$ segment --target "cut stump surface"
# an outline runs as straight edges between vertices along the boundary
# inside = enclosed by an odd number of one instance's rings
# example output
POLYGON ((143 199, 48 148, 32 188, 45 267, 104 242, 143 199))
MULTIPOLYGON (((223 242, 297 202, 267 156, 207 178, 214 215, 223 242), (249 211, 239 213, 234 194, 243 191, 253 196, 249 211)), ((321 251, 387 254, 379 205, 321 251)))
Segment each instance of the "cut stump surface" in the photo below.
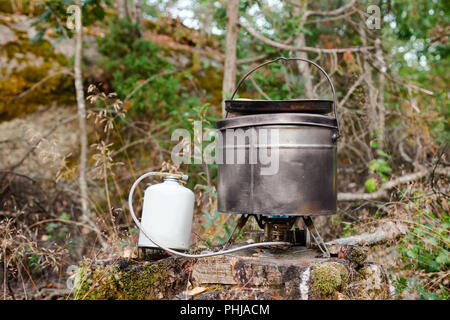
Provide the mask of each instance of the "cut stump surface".
MULTIPOLYGON (((74 294, 76 299, 196 299, 295 299, 299 300, 334 299, 392 299, 392 287, 386 272, 382 266, 368 261, 361 261, 360 257, 365 254, 339 254, 337 258, 322 258, 316 250, 298 247, 283 249, 251 249, 225 255, 195 259, 191 259, 175 256, 155 261, 141 261, 121 258, 104 261, 90 261, 81 265, 75 278, 75 290, 74 294), (352 261, 352 256, 357 256, 359 261, 352 261)), ((342 252, 358 252, 358 247, 343 247, 342 252)))

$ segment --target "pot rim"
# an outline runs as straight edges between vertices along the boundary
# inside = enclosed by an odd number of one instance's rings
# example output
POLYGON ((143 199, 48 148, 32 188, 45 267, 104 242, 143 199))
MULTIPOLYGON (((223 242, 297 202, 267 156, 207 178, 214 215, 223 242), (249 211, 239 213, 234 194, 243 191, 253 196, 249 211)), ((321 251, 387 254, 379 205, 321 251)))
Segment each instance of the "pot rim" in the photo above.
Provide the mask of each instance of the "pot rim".
POLYGON ((303 99, 281 100, 272 100, 250 99, 236 99, 234 100, 225 100, 225 109, 229 112, 237 112, 249 114, 264 113, 279 113, 283 112, 298 113, 305 113, 326 114, 332 111, 333 100, 317 99, 303 99))
POLYGON ((335 117, 315 114, 295 113, 268 113, 266 114, 256 114, 233 117, 220 120, 216 122, 216 129, 221 130, 238 128, 262 126, 273 125, 283 125, 306 126, 316 126, 334 129, 338 129, 335 117))
POLYGON ((274 102, 329 102, 333 103, 333 100, 325 99, 298 99, 278 100, 271 100, 257 99, 240 98, 236 99, 232 99, 234 100, 228 99, 224 101, 227 102, 231 102, 229 103, 240 102, 265 102, 269 103, 274 102))

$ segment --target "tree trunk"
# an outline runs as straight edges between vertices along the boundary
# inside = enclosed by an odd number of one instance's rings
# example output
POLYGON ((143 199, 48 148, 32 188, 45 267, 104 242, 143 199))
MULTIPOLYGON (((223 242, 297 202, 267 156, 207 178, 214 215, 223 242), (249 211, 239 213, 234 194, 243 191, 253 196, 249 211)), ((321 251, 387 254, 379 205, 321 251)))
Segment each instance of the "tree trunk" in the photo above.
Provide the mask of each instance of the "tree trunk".
POLYGON ((83 42, 82 29, 82 21, 81 0, 76 0, 75 4, 80 8, 79 12, 76 16, 75 50, 74 73, 77 105, 80 133, 80 157, 78 169, 81 198, 81 209, 82 213, 81 220, 84 221, 92 227, 95 231, 99 241, 103 248, 107 247, 102 235, 100 231, 91 218, 90 213, 88 197, 88 187, 86 178, 88 149, 88 142, 86 118, 86 110, 84 92, 82 78, 82 46, 83 42))
POLYGON ((224 75, 223 80, 223 86, 222 90, 223 98, 222 112, 223 118, 225 115, 225 105, 224 100, 229 98, 235 87, 236 71, 236 49, 238 30, 238 16, 239 0, 229 0, 227 6, 227 21, 226 30, 225 53, 224 75))
MULTIPOLYGON (((293 7, 293 15, 296 17, 300 17, 299 31, 297 34, 294 45, 297 47, 306 47, 306 42, 305 35, 302 31, 305 22, 307 18, 307 0, 298 0, 298 5, 293 7)), ((308 99, 312 99, 314 95, 310 67, 308 63, 300 61, 298 61, 297 64, 299 72, 304 76, 305 80, 305 94, 308 99)), ((306 52, 302 51, 295 51, 295 56, 300 58, 307 59, 308 57, 306 52)))
POLYGON ((119 19, 129 19, 128 0, 115 0, 116 6, 117 11, 119 19))
POLYGON ((377 63, 379 67, 383 72, 378 72, 378 122, 380 138, 379 146, 383 149, 384 145, 385 135, 385 123, 386 111, 384 101, 384 89, 385 79, 384 74, 386 66, 384 60, 383 53, 381 45, 381 41, 378 37, 375 42, 377 63))
MULTIPOLYGON (((374 134, 380 130, 379 126, 378 109, 377 102, 378 96, 378 91, 374 84, 373 75, 373 69, 368 60, 368 58, 365 54, 363 57, 363 67, 362 74, 366 76, 364 76, 364 80, 367 86, 368 103, 367 110, 368 117, 369 123, 369 132, 374 134)), ((366 32, 366 27, 365 22, 363 19, 360 23, 361 29, 361 40, 364 47, 368 44, 368 38, 366 32)), ((379 147, 382 148, 382 142, 379 138, 379 147)))
POLYGON ((81 0, 76 0, 76 4, 80 9, 79 14, 76 15, 75 54, 74 73, 77 104, 79 122, 80 132, 80 143, 81 147, 79 165, 78 172, 79 170, 79 181, 81 196, 81 205, 82 215, 84 219, 89 219, 88 190, 86 179, 87 155, 88 144, 86 122, 86 113, 85 102, 82 79, 82 42, 83 44, 82 33, 81 0))
POLYGON ((133 0, 133 18, 134 22, 138 25, 142 25, 143 21, 143 1, 141 0, 133 0))

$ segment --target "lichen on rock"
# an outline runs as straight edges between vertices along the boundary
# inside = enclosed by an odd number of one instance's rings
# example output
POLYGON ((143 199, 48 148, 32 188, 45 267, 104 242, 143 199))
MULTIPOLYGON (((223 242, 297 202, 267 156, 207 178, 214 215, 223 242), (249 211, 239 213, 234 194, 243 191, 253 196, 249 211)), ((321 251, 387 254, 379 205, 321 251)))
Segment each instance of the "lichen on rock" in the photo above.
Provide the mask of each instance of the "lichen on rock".
POLYGON ((349 277, 347 268, 342 264, 335 262, 326 262, 315 265, 312 271, 312 289, 319 293, 323 297, 329 297, 337 291, 342 292, 344 291, 349 277))
POLYGON ((8 15, 0 16, 1 31, 3 35, 0 39, 1 44, 0 53, 0 94, 2 98, 0 105, 0 121, 14 118, 33 111, 40 105, 47 105, 51 103, 70 104, 74 102, 73 78, 67 72, 63 72, 68 64, 68 60, 64 55, 56 53, 52 43, 47 39, 34 43, 30 41, 29 32, 22 28, 15 17, 8 19, 8 15))

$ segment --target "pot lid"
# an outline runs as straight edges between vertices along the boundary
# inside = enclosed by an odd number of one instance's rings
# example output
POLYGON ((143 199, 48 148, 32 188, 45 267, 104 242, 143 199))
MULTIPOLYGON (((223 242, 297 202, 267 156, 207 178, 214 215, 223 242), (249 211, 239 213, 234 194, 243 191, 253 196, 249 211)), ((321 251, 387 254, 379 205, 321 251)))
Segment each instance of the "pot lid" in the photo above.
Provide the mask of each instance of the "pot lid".
POLYGON ((250 114, 263 113, 282 113, 286 112, 293 113, 305 113, 326 114, 332 112, 333 100, 306 99, 286 100, 260 100, 238 99, 236 100, 225 100, 225 110, 228 112, 234 112, 250 114))
POLYGON ((303 125, 327 127, 328 128, 337 129, 337 123, 335 118, 333 117, 316 114, 294 113, 283 113, 269 114, 264 114, 246 115, 222 119, 216 122, 216 128, 220 130, 235 128, 272 125, 303 125))

